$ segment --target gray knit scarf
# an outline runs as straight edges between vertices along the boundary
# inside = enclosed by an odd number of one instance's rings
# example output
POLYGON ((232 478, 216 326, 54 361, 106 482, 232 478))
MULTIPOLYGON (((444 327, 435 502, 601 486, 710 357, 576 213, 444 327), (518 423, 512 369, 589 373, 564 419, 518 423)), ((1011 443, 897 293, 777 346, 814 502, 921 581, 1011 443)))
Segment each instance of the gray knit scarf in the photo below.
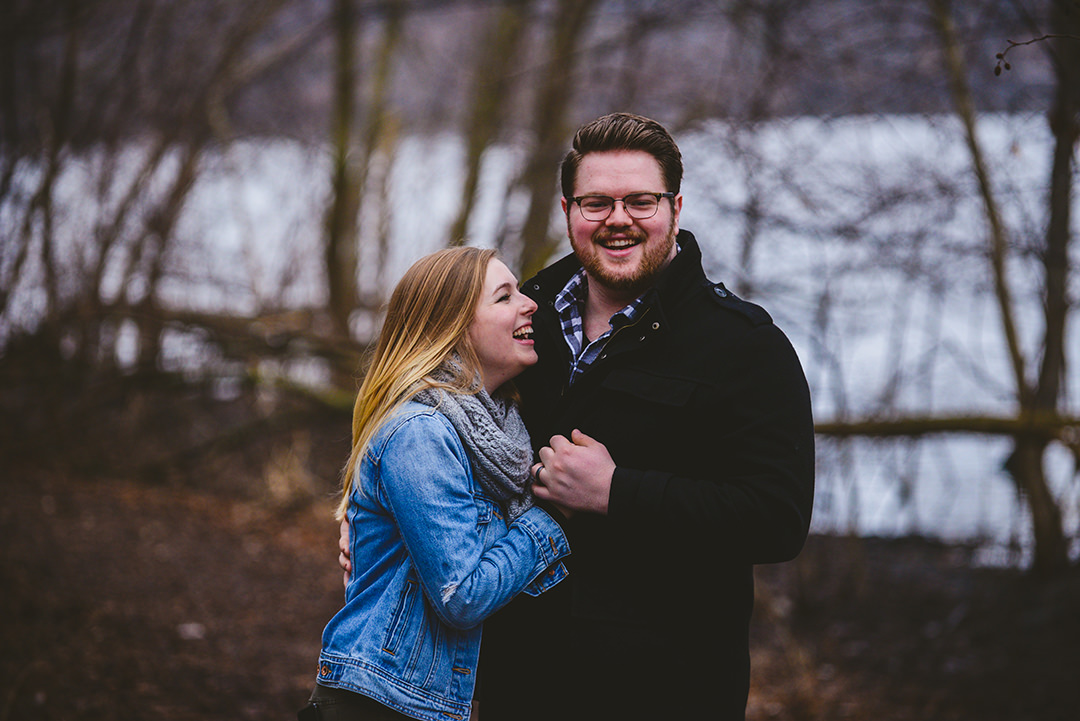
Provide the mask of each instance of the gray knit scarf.
MULTIPOLYGON (((415 401, 436 408, 447 417, 463 442, 471 460, 475 476, 486 492, 498 502, 511 521, 534 505, 529 473, 532 457, 530 438, 514 403, 493 398, 482 388, 475 394, 449 392, 439 388, 427 387, 414 396, 415 401)), ((431 374, 433 380, 450 383, 457 376, 448 369, 457 365, 452 358, 431 374)))

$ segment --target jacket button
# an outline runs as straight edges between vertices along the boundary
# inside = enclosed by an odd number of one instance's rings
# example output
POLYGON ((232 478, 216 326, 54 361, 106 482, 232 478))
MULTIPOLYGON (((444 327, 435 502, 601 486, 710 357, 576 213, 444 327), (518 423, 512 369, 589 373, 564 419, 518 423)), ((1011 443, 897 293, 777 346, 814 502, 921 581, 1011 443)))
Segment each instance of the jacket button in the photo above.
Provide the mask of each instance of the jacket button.
POLYGON ((660 328, 660 324, 659 322, 655 322, 652 324, 652 328, 654 331, 659 329, 660 328))
POLYGON ((325 676, 329 675, 330 671, 329 666, 324 664, 320 667, 319 672, 321 676, 325 676))
POLYGON ((727 297, 728 293, 723 287, 717 287, 713 289, 717 295, 722 298, 727 297))

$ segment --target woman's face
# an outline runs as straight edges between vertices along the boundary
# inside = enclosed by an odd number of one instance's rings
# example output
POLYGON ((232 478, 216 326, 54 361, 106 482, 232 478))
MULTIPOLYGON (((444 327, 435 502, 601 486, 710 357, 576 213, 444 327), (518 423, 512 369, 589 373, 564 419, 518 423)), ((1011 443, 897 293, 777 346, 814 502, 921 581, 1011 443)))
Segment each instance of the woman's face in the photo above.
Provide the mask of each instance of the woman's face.
POLYGON ((485 280, 474 318, 469 328, 468 334, 479 361, 485 389, 489 394, 538 360, 533 346, 531 318, 538 305, 519 291, 516 278, 501 261, 494 259, 488 263, 485 280))

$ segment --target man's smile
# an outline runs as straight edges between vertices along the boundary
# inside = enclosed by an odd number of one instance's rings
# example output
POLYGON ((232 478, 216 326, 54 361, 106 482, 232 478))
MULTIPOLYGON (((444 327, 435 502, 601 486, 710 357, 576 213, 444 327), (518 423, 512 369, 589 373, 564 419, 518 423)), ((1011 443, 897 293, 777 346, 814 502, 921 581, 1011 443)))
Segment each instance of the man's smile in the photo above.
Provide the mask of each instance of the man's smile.
POLYGON ((647 236, 643 233, 639 233, 623 231, 616 233, 605 233, 598 236, 595 242, 605 248, 613 250, 619 250, 631 248, 644 242, 647 236))

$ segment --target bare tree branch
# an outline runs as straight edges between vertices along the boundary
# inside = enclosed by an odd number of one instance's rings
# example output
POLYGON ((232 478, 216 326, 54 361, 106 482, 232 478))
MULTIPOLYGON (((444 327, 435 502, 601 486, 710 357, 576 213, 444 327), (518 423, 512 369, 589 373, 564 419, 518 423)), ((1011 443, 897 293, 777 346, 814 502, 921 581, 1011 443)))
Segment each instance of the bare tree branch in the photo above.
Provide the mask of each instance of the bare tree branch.
POLYGON ((1066 39, 1080 41, 1080 36, 1067 34, 1049 33, 1021 42, 1015 42, 1006 38, 1007 47, 1003 51, 996 54, 997 62, 994 69, 994 74, 1000 76, 1003 70, 1011 70, 1011 65, 1006 59, 1007 54, 1015 48, 1034 44, 1046 41, 1052 39, 1066 39))
POLYGON ((814 430, 819 435, 840 438, 861 437, 870 438, 920 437, 947 434, 966 434, 997 435, 1011 437, 1021 436, 1060 441, 1070 446, 1080 442, 1080 417, 1063 416, 1052 413, 1023 413, 1015 416, 971 415, 939 416, 912 416, 889 419, 870 418, 851 420, 817 422, 814 430))

